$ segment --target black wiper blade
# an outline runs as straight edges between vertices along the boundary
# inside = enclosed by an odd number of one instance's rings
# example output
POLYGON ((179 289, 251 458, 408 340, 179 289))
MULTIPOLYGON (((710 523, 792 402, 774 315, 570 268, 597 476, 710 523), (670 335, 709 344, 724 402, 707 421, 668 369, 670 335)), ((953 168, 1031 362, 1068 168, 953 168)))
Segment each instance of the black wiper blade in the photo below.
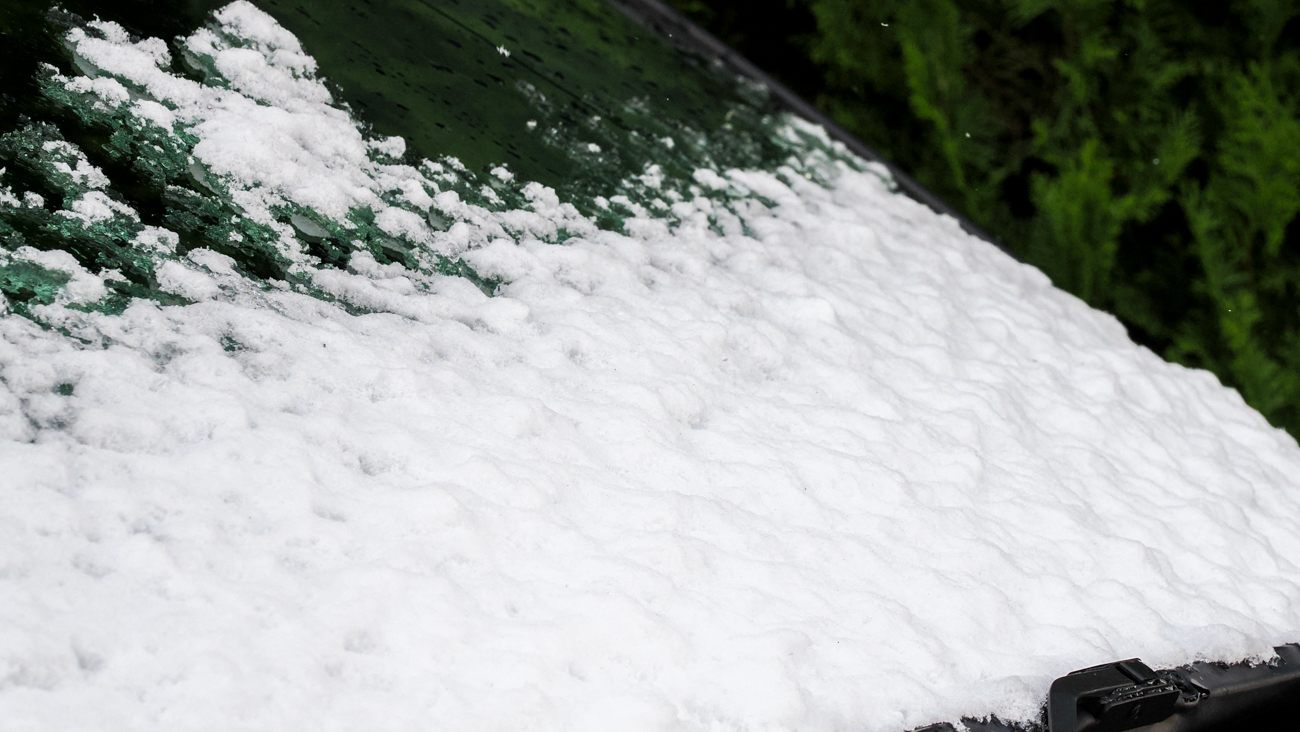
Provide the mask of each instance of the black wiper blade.
POLYGON ((1200 690, 1185 683, 1178 671, 1157 673, 1136 658, 1074 672, 1053 682, 1048 697, 1048 717, 1050 730, 1069 730, 1073 732, 1139 729, 1169 719, 1181 699, 1194 704, 1201 696, 1200 690))
MULTIPOLYGON (((1136 658, 1080 670, 1057 679, 1050 688, 1042 722, 1026 727, 1007 724, 994 719, 962 721, 971 732, 1226 732, 1233 730, 1264 732, 1300 729, 1300 643, 1276 647, 1277 659, 1267 665, 1231 664, 1204 662, 1167 670, 1153 670, 1136 658)), ((915 732, 956 732, 952 724, 929 726, 915 732)))

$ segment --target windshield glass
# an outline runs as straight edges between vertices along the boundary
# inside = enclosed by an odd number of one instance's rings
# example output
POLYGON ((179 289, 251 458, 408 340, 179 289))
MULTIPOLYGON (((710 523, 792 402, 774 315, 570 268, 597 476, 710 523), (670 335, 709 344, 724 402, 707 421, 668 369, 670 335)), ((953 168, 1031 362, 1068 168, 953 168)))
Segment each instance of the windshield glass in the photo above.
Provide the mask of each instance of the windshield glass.
POLYGON ((1166 363, 1133 343, 1119 323, 900 191, 885 166, 853 156, 821 128, 784 112, 762 88, 674 47, 600 2, 237 2, 156 12, 154 3, 4 3, 0 168, 0 636, 0 716, 37 729, 173 729, 210 718, 258 729, 856 729, 893 732, 970 715, 1033 722, 1056 676, 1132 656, 1162 670, 1200 658, 1265 660, 1300 627, 1299 447, 1209 375, 1166 363))

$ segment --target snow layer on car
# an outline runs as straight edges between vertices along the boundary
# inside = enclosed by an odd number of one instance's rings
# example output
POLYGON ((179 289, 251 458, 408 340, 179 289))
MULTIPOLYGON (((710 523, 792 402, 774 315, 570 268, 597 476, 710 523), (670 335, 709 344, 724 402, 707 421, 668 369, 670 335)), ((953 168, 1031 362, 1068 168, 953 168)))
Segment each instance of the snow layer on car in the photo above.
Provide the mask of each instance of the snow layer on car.
MULTIPOLYGON (((1121 326, 944 218, 893 192, 877 170, 838 165, 827 187, 784 171, 703 170, 694 178, 743 202, 730 208, 740 227, 710 227, 708 197, 680 201, 673 226, 643 211, 616 233, 583 221, 551 192, 532 183, 526 210, 495 214, 443 194, 442 204, 484 231, 496 216, 514 236, 455 237, 415 232, 503 283, 493 298, 463 279, 416 272, 354 253, 348 270, 313 269, 316 286, 365 315, 311 295, 249 281, 226 256, 202 248, 158 265, 157 280, 194 303, 165 307, 139 299, 118 316, 72 309, 75 297, 0 319, 0 715, 9 729, 706 729, 897 730, 969 714, 1035 718, 1049 680, 1075 668, 1137 654, 1153 665, 1269 657, 1271 646, 1300 636, 1300 449, 1207 373, 1171 365, 1130 342, 1121 326), (556 247, 527 232, 562 225, 581 234, 556 247)), ((91 73, 132 83, 202 138, 194 154, 238 194, 249 215, 270 218, 268 201, 290 200, 330 217, 415 180, 404 206, 433 206, 437 193, 409 167, 375 165, 368 142, 312 76, 314 64, 285 30, 247 3, 234 3, 186 46, 212 54, 234 81, 219 94, 166 71, 162 41, 134 42, 110 23, 70 40, 91 73)), ((83 300, 96 277, 69 259, 25 251, 12 255, 65 270, 83 300)), ((420 228, 397 208, 393 227, 420 228)))

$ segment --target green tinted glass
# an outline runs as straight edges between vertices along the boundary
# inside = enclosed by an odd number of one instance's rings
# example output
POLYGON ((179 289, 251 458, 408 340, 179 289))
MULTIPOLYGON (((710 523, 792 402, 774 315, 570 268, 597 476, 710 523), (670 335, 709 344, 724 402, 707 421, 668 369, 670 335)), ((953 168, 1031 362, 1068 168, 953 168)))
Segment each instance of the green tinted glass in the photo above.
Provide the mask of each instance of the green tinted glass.
MULTIPOLYGON (((838 157, 815 131, 789 123, 763 89, 733 77, 713 61, 684 54, 604 1, 371 0, 359 3, 260 0, 253 14, 220 15, 224 2, 189 2, 160 13, 148 2, 124 2, 109 8, 82 0, 51 8, 47 2, 10 3, 0 13, 0 31, 11 49, 0 72, 6 98, 0 124, 0 231, 9 252, 24 247, 65 251, 92 272, 112 271, 109 296, 93 307, 119 309, 137 296, 173 303, 158 287, 157 264, 201 247, 223 253, 246 277, 312 291, 306 267, 344 267, 357 250, 412 270, 465 276, 489 293, 495 287, 455 255, 465 237, 537 237, 560 244, 586 225, 620 230, 628 219, 649 216, 673 223, 674 202, 705 196, 718 204, 710 223, 722 230, 737 194, 699 178, 699 170, 790 168, 816 179, 809 157, 838 157), (368 179, 366 195, 328 209, 296 184, 250 208, 249 197, 265 199, 269 172, 248 180, 221 158, 204 157, 205 137, 226 135, 218 119, 243 104, 242 123, 261 131, 258 114, 306 115, 291 86, 305 79, 318 122, 349 118, 353 135, 368 140, 366 158, 348 162, 368 179), (477 228, 463 205, 494 211, 535 210, 539 204, 529 182, 542 184, 573 209, 573 220, 477 228), (259 64, 264 78, 242 79, 244 62, 259 64), (258 89, 285 74, 284 89, 258 89), (247 27, 234 17, 268 18, 247 27), (395 147, 382 142, 392 135, 406 142, 395 147), (455 242, 429 246, 441 234, 455 242)), ((66 275, 21 259, 0 262, 0 289, 19 312, 49 301, 66 275)), ((287 146, 258 153, 264 158, 302 143, 318 158, 328 159, 330 139, 309 121, 286 126, 287 146)))

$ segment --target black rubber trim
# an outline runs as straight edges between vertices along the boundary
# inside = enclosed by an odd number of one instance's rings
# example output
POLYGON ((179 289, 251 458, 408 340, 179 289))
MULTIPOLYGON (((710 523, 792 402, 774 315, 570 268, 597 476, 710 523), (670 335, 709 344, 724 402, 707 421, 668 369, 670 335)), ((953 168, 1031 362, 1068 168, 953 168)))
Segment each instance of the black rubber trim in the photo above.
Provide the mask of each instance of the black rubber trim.
POLYGON ((829 135, 861 158, 884 165, 891 172, 900 191, 938 213, 954 217, 965 231, 1007 251, 1005 246, 969 219, 887 160, 861 140, 838 125, 805 100, 721 41, 660 0, 607 0, 614 6, 641 25, 654 31, 682 50, 718 60, 737 74, 764 85, 781 104, 794 113, 825 128, 829 135))

